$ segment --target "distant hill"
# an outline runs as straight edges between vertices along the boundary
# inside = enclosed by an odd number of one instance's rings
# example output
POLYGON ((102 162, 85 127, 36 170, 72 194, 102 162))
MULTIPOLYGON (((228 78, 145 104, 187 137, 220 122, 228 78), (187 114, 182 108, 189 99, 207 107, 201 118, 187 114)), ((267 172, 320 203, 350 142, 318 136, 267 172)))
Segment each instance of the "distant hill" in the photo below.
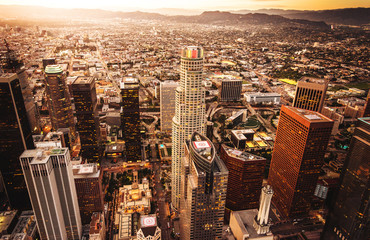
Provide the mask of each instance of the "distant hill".
POLYGON ((323 22, 295 19, 290 19, 282 16, 259 13, 235 14, 235 13, 216 11, 206 11, 199 15, 189 16, 184 16, 180 15, 174 16, 168 16, 157 13, 139 12, 118 12, 95 9, 61 9, 31 6, 3 5, 0 8, 0 16, 3 18, 9 18, 30 19, 35 18, 42 19, 46 18, 57 19, 82 19, 91 18, 95 19, 104 18, 123 18, 149 20, 156 20, 180 22, 208 24, 242 25, 244 24, 265 25, 274 25, 278 26, 282 24, 286 26, 302 25, 316 28, 327 29, 328 25, 323 22))
POLYGON ((356 26, 370 24, 370 8, 347 8, 345 9, 323 10, 316 11, 312 11, 304 10, 306 11, 296 10, 270 9, 250 10, 245 10, 231 11, 229 12, 241 14, 252 13, 263 13, 271 15, 278 15, 289 18, 294 19, 302 19, 314 21, 324 21, 328 24, 358 25, 356 26))
MULTIPOLYGON (((181 21, 191 22, 205 24, 221 24, 234 25, 239 24, 268 25, 279 25, 286 24, 287 26, 296 24, 309 26, 318 28, 327 29, 328 25, 323 22, 311 21, 296 19, 289 19, 281 16, 256 13, 240 14, 234 14, 229 12, 211 11, 206 11, 201 14, 196 16, 186 17, 181 17, 181 21)), ((179 17, 171 17, 175 18, 179 21, 179 17)))
POLYGON ((361 25, 370 24, 370 8, 348 8, 346 9, 327 10, 317 11, 305 11, 298 13, 292 13, 282 14, 282 16, 289 18, 296 18, 309 20, 316 21, 324 21, 329 24, 333 24, 356 25, 361 25))

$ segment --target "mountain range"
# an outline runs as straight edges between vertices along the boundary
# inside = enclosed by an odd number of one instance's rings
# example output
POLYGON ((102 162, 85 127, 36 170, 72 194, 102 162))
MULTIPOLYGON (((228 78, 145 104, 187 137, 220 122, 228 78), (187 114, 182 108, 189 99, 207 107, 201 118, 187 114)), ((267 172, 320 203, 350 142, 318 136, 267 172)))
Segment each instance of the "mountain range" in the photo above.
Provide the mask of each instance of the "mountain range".
POLYGON ((198 10, 183 10, 184 15, 168 15, 172 12, 181 12, 181 9, 166 9, 148 10, 149 12, 124 12, 95 9, 68 9, 50 8, 35 6, 5 5, 0 5, 0 18, 16 18, 20 19, 45 18, 63 19, 80 18, 123 18, 153 20, 165 20, 179 22, 199 23, 210 24, 282 24, 287 23, 300 24, 317 27, 327 27, 327 24, 360 25, 365 25, 370 24, 370 8, 352 8, 331 10, 311 11, 273 9, 247 10, 242 10, 225 12, 217 11, 206 11, 200 14, 192 15, 188 15, 193 11, 198 10), (161 12, 162 14, 154 12, 156 11, 161 12))

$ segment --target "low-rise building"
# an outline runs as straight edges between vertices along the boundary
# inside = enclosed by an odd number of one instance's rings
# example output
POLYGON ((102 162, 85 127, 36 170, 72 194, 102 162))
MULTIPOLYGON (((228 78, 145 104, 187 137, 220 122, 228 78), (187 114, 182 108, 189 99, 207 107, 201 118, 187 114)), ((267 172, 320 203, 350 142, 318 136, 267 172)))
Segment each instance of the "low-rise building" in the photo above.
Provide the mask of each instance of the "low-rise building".
POLYGON ((276 105, 280 104, 281 99, 281 95, 277 93, 270 93, 252 92, 246 92, 248 93, 244 93, 244 98, 247 103, 252 104, 276 104, 276 105))
POLYGON ((92 240, 105 240, 105 234, 106 230, 105 229, 105 222, 103 213, 99 212, 94 212, 91 217, 90 228, 89 235, 89 239, 92 240))

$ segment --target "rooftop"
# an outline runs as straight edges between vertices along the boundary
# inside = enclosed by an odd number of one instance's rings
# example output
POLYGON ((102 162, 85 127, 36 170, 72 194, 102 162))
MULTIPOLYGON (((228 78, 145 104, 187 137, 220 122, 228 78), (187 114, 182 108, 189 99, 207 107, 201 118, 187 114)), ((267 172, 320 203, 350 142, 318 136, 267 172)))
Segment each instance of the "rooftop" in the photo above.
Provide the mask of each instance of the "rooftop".
POLYGON ((248 209, 250 210, 234 211, 232 212, 239 226, 242 230, 244 234, 248 234, 249 235, 248 239, 254 239, 254 238, 259 240, 270 239, 272 240, 273 238, 272 234, 268 235, 264 234, 258 234, 253 226, 254 221, 254 217, 258 214, 258 210, 256 209, 248 209))
POLYGON ((0 233, 1 233, 8 230, 9 226, 12 222, 16 215, 17 211, 15 210, 13 211, 6 211, 0 212, 0 233))
POLYGON ((12 234, 23 233, 27 233, 27 235, 32 236, 33 233, 36 229, 36 220, 33 211, 23 211, 19 219, 17 224, 12 233, 12 234))
POLYGON ((244 135, 249 134, 247 135, 252 134, 256 133, 255 132, 254 130, 250 129, 243 129, 241 130, 232 130, 231 133, 235 136, 236 136, 238 140, 243 140, 248 138, 244 135))
POLYGON ((242 151, 229 147, 225 145, 222 145, 222 146, 228 155, 235 158, 239 159, 243 161, 250 161, 265 160, 265 158, 242 151))
POLYGON ((138 88, 139 86, 139 82, 137 78, 131 77, 124 77, 120 82, 120 88, 122 89, 129 88, 127 89, 134 88, 138 88))
POLYGON ((195 151, 197 153, 205 159, 206 159, 210 162, 212 162, 214 158, 215 152, 213 148, 212 143, 210 143, 208 139, 203 136, 199 134, 193 134, 191 141, 192 147, 195 151))
POLYGON ((99 212, 94 212, 92 215, 90 225, 90 229, 89 234, 99 234, 102 228, 104 223, 102 214, 99 212))
POLYGON ((74 84, 84 84, 82 85, 90 84, 92 83, 94 79, 93 77, 84 76, 80 76, 78 77, 77 77, 73 83, 74 84))
POLYGON ((285 106, 282 108, 286 108, 288 109, 299 116, 308 121, 311 123, 314 122, 332 122, 332 120, 321 114, 317 112, 303 109, 301 109, 289 106, 285 106))
POLYGON ((193 59, 199 59, 203 58, 203 49, 202 47, 194 46, 186 46, 188 47, 184 47, 181 52, 181 56, 182 58, 193 59))
POLYGON ((62 73, 63 71, 62 67, 59 65, 47 65, 45 69, 45 73, 50 74, 55 74, 62 73))
POLYGON ((74 177, 75 179, 88 178, 98 178, 100 175, 100 171, 98 168, 96 163, 92 163, 88 164, 79 164, 73 165, 73 171, 74 177))
POLYGON ((17 79, 17 74, 13 73, 1 73, 0 76, 0 82, 5 82, 7 83, 15 79, 17 79))
POLYGON ((33 158, 32 162, 29 164, 44 164, 48 162, 50 156, 55 155, 64 155, 68 150, 68 148, 40 148, 38 149, 33 149, 24 151, 20 157, 23 158, 33 158))
POLYGON ((258 92, 247 92, 245 93, 244 94, 244 95, 257 96, 276 96, 280 97, 282 95, 278 93, 266 92, 267 93, 258 92))

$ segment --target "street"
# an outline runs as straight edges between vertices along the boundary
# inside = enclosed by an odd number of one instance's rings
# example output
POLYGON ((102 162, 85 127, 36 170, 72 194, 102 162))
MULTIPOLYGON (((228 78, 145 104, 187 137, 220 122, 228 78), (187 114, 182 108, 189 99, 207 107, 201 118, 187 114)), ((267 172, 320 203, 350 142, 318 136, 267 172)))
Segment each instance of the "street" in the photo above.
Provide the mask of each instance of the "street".
POLYGON ((160 223, 162 234, 162 240, 167 240, 172 239, 170 235, 171 231, 171 228, 168 228, 168 224, 169 220, 168 215, 170 214, 168 211, 168 202, 166 202, 166 197, 165 192, 162 185, 160 181, 160 168, 161 164, 160 162, 157 162, 153 163, 153 170, 155 174, 154 180, 155 184, 155 188, 156 194, 153 200, 157 201, 159 211, 159 215, 158 219, 160 223))

